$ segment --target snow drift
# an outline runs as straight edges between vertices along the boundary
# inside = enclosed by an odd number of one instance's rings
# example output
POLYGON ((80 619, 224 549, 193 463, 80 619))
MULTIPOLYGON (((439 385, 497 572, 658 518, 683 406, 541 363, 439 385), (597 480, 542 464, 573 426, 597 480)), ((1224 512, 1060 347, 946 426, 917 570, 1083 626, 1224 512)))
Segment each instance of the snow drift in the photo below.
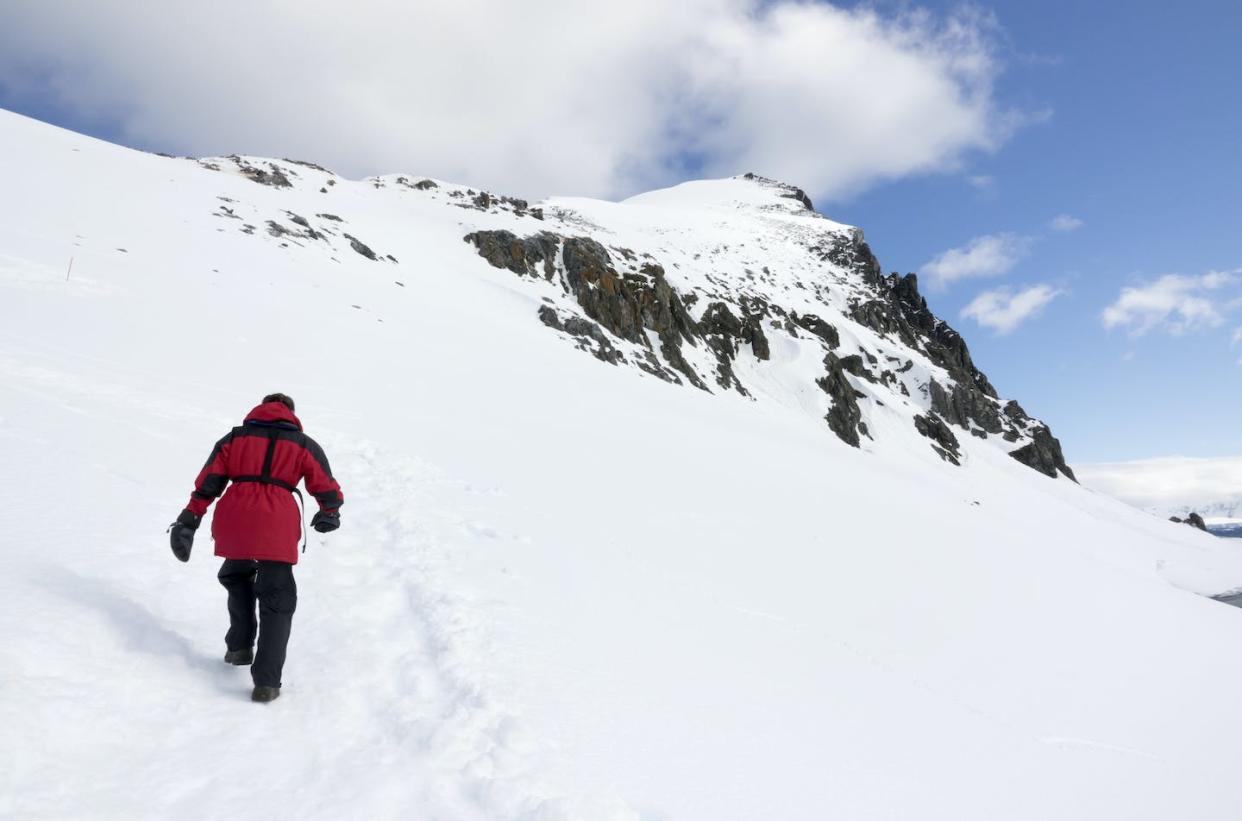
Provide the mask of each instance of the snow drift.
POLYGON ((913 279, 883 276, 859 232, 816 215, 794 188, 759 178, 697 182, 615 203, 563 198, 532 204, 407 175, 350 181, 308 164, 243 157, 195 160, 148 156, 0 112, 0 370, 0 495, 5 511, 0 638, 0 814, 12 817, 418 817, 452 819, 1172 818, 1232 812, 1237 800, 1232 729, 1241 722, 1242 612, 1200 596, 1242 586, 1242 558, 1222 540, 1153 518, 1074 484, 1051 433, 975 369, 959 336, 925 310, 913 279), (209 446, 265 392, 291 392, 309 431, 325 446, 347 498, 341 532, 309 540, 282 699, 268 708, 250 704, 246 674, 221 663, 226 616, 204 527, 188 567, 169 556, 163 529, 181 507, 209 446))

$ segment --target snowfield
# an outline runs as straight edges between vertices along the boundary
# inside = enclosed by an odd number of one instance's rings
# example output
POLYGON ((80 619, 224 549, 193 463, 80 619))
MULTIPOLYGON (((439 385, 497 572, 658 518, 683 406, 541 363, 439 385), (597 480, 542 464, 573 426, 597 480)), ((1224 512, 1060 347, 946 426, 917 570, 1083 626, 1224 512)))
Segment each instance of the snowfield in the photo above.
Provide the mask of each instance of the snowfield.
MULTIPOLYGON (((707 819, 1159 819, 1235 816, 1241 799, 1236 734, 1242 723, 1242 611, 1204 597, 1242 586, 1242 551, 1010 459, 1012 445, 960 431, 962 466, 943 461, 909 422, 929 401, 918 387, 940 371, 916 350, 901 385, 853 379, 869 434, 853 449, 826 426, 820 342, 768 327, 770 361, 739 349, 732 368, 749 395, 710 382, 714 360, 687 342, 685 355, 711 392, 596 359, 536 318, 541 305, 571 310, 555 283, 491 266, 463 236, 477 230, 585 232, 660 258, 674 287, 736 292, 750 268, 767 294, 798 293, 817 269, 792 265, 806 233, 849 229, 788 210, 752 180, 705 181, 615 204, 564 198, 540 204, 544 216, 466 207, 447 182, 424 190, 387 178, 351 182, 295 163, 290 187, 261 185, 224 159, 211 164, 133 152, 0 111, 0 507, 6 512, 0 550, 0 816, 11 818, 142 818, 707 819), (171 557, 165 534, 213 443, 268 391, 291 393, 309 433, 323 444, 346 497, 340 532, 311 538, 296 572, 300 593, 280 701, 252 705, 247 670, 222 663, 227 617, 205 522, 188 566, 171 557), (289 213, 324 235, 311 239, 289 213)), ((843 314, 857 282, 824 264, 819 299, 849 351, 902 352, 843 314)), ((612 341, 630 362, 644 356, 642 343, 612 341)))

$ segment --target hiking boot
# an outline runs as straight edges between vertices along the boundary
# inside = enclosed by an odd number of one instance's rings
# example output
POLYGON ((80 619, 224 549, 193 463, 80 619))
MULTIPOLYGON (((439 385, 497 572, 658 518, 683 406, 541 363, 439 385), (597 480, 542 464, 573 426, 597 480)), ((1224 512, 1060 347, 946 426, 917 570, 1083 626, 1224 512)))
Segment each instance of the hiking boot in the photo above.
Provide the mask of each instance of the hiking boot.
POLYGON ((253 648, 244 648, 246 649, 232 650, 227 651, 223 659, 227 663, 240 666, 253 664, 253 648))
POLYGON ((266 703, 274 700, 280 696, 280 687, 256 685, 253 690, 251 698, 254 702, 266 703))

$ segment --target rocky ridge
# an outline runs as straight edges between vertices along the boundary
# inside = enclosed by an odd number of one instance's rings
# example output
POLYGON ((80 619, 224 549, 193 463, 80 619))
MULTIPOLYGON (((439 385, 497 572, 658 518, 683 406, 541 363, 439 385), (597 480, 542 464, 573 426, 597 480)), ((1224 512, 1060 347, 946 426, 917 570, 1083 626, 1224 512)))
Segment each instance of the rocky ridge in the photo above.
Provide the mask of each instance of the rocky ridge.
MULTIPOLYGON (((875 445, 881 419, 897 413, 904 426, 949 465, 960 466, 970 459, 960 433, 998 446, 1017 461, 1048 476, 1075 478, 1048 426, 1029 416, 1017 401, 1001 399, 989 378, 975 365, 963 336, 929 310, 915 274, 884 273, 861 230, 823 218, 801 189, 752 174, 727 180, 701 181, 635 197, 621 203, 555 198, 534 206, 524 200, 427 179, 395 175, 363 180, 371 189, 430 199, 462 212, 462 238, 480 259, 529 283, 540 297, 534 319, 602 362, 703 391, 813 407, 833 434, 852 447, 875 445)), ((288 211, 247 220, 233 201, 223 197, 215 215, 240 222, 243 233, 255 234, 257 224, 275 241, 358 254, 375 263, 399 263, 355 234, 349 218, 325 210, 310 216, 288 211)), ((341 192, 336 175, 311 163, 231 157, 195 161, 211 170, 236 174, 276 191, 289 187, 316 189, 329 202, 341 192)))
POLYGON ((674 288, 658 251, 604 245, 601 238, 545 229, 523 236, 506 229, 472 231, 463 238, 492 266, 555 285, 566 299, 540 306, 539 317, 547 326, 571 336, 579 347, 611 365, 631 365, 669 382, 753 396, 746 379, 739 375, 738 360, 744 357, 749 369, 770 360, 773 334, 820 346, 822 370, 813 381, 829 400, 824 422, 843 441, 856 448, 872 435, 863 406, 885 406, 885 393, 895 402, 918 395, 927 406, 910 417, 913 427, 947 463, 961 464, 960 444, 950 427, 957 427, 980 439, 999 438, 1014 459, 1049 476, 1074 476, 1049 428, 1028 416, 1016 400, 1002 402, 988 377, 975 366, 964 338, 929 310, 914 275, 884 274, 860 230, 834 226, 811 210, 810 201, 801 190, 753 175, 740 178, 793 202, 782 211, 825 224, 803 248, 817 278, 792 280, 802 305, 782 300, 776 290, 756 287, 763 279, 750 270, 741 288, 709 287, 726 284, 707 276, 708 287, 674 288), (869 330, 884 346, 856 345, 856 352, 845 353, 839 328, 819 314, 845 313, 837 322, 869 330), (818 310, 806 312, 808 291, 818 310))

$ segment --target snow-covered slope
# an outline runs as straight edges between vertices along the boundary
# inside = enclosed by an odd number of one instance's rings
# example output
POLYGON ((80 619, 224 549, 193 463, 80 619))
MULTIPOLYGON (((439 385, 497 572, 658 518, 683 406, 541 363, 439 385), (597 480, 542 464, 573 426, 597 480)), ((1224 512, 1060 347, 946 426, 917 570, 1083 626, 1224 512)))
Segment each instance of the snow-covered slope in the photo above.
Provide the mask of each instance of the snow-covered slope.
POLYGON ((1222 541, 1151 517, 1010 457, 1058 475, 1059 450, 1040 424, 996 399, 951 330, 923 311, 913 280, 883 278, 857 232, 813 214, 789 187, 755 178, 695 183, 617 203, 562 199, 530 205, 411 176, 350 182, 306 165, 245 158, 199 161, 146 156, 0 112, 0 451, 5 525, 0 550, 0 815, 11 817, 239 817, 507 819, 1166 818, 1233 813, 1242 612, 1199 596, 1242 586, 1242 558, 1222 541), (326 447, 347 496, 341 532, 313 538, 297 573, 301 592, 281 701, 263 708, 249 703, 246 673, 222 664, 225 607, 204 527, 188 567, 169 556, 164 533, 212 443, 263 394, 291 392, 309 429, 326 447))

